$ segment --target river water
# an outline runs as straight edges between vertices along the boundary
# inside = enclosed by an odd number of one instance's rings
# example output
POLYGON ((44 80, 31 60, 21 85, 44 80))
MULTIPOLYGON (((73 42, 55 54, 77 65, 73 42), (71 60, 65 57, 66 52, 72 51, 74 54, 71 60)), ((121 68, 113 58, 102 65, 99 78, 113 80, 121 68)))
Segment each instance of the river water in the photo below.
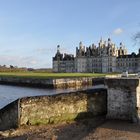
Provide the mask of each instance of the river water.
MULTIPOLYGON (((75 91, 80 89, 68 88, 70 89, 44 89, 36 88, 26 87, 14 86, 4 85, 0 85, 0 108, 1 108, 13 101, 17 99, 22 97, 33 96, 46 95, 50 95, 66 92, 75 91)), ((79 88, 82 89, 92 88, 91 86, 89 87, 79 88)))

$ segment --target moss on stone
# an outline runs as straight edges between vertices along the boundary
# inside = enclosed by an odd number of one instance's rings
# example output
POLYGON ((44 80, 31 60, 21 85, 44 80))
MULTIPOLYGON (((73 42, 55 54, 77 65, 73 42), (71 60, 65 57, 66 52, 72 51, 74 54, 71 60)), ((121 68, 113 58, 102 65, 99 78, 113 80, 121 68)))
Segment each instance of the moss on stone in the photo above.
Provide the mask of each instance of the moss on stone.
POLYGON ((49 118, 44 119, 32 118, 30 121, 29 119, 30 125, 34 125, 47 124, 55 124, 63 122, 68 122, 78 120, 89 118, 95 117, 94 116, 94 114, 90 113, 86 113, 84 112, 79 114, 75 113, 73 113, 69 114, 71 113, 67 114, 65 113, 60 116, 53 116, 49 118))

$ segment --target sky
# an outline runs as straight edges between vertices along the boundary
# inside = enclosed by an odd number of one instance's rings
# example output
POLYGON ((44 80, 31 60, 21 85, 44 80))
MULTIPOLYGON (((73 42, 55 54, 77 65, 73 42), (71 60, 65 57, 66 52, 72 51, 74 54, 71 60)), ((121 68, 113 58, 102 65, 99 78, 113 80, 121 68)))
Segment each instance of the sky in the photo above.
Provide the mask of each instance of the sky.
POLYGON ((77 46, 81 40, 85 46, 88 46, 95 42, 96 46, 102 36, 103 40, 110 38, 118 47, 120 42, 123 42, 128 50, 129 54, 133 51, 137 53, 139 46, 134 46, 134 43, 132 39, 133 35, 138 31, 140 31, 140 0, 0 0, 0 65, 12 65, 20 67, 39 68, 52 68, 52 57, 55 55, 58 43, 60 46, 60 51, 63 53, 70 53, 74 54, 77 46))

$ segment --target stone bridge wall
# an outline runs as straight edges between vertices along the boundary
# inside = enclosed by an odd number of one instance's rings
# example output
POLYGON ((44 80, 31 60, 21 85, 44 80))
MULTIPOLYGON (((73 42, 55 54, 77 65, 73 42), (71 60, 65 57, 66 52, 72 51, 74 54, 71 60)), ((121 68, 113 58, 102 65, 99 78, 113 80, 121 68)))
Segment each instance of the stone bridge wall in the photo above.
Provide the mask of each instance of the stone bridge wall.
MULTIPOLYGON (((92 84, 93 82, 93 78, 87 77, 77 78, 63 78, 57 79, 53 78, 47 79, 35 78, 31 78, 15 77, 0 77, 0 84, 4 84, 24 86, 38 87, 49 88, 65 88, 81 86, 90 85, 94 85, 92 84)), ((96 81, 96 79, 99 81, 98 79, 99 78, 94 78, 95 83, 96 81)), ((104 79, 102 78, 101 78, 102 80, 104 79)))
POLYGON ((0 130, 10 129, 11 128, 17 128, 19 125, 19 114, 20 116, 19 111, 19 100, 17 100, 13 102, 8 105, 2 109, 0 111, 0 130))
POLYGON ((81 119, 86 118, 91 118, 95 116, 102 115, 106 115, 107 112, 107 118, 112 119, 117 119, 128 120, 139 123, 140 121, 140 79, 116 78, 110 79, 105 79, 105 85, 107 90, 102 88, 98 89, 93 89, 74 92, 59 94, 50 96, 46 96, 28 97, 19 99, 0 110, 0 130, 6 129, 13 128, 23 125, 48 124, 81 119))
POLYGON ((134 122, 139 122, 139 118, 140 116, 139 112, 140 108, 140 83, 139 79, 133 79, 123 78, 119 79, 117 78, 115 79, 107 79, 106 78, 105 83, 107 87, 108 92, 107 99, 107 118, 114 119, 131 120, 134 122))
POLYGON ((28 97, 19 99, 16 101, 10 104, 4 108, 0 111, 0 130, 8 129, 10 128, 14 128, 23 125, 28 125, 45 124, 60 123, 60 122, 77 120, 82 119, 88 118, 92 118, 95 116, 102 115, 106 115, 107 110, 106 106, 107 102, 107 90, 105 89, 90 89, 92 90, 87 90, 69 93, 66 93, 49 96, 44 96, 28 97))

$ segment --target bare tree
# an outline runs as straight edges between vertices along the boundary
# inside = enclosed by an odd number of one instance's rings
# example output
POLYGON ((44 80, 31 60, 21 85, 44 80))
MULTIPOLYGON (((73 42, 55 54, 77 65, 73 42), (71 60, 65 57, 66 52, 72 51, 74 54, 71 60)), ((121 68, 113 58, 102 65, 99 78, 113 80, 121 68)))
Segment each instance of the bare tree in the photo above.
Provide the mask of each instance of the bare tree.
POLYGON ((140 44, 140 31, 138 31, 135 35, 134 33, 133 40, 135 44, 136 45, 140 44))

